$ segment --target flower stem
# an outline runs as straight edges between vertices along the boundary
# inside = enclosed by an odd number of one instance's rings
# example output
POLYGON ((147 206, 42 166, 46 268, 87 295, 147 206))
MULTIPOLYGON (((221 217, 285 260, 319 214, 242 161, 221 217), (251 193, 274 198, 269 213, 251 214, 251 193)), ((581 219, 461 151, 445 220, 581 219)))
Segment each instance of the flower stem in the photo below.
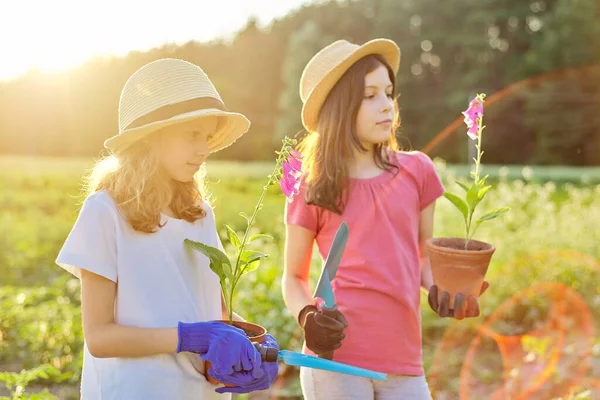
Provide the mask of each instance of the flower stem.
MULTIPOLYGON (((250 230, 258 212, 261 207, 266 194, 273 181, 276 180, 284 158, 284 151, 277 154, 278 156, 273 173, 271 174, 267 183, 263 188, 263 190, 255 207, 253 213, 247 222, 247 226, 239 249, 235 267, 233 274, 233 280, 229 296, 229 321, 232 322, 232 316, 233 312, 232 307, 234 290, 244 270, 240 270, 240 258, 245 248, 250 230)), ((284 150, 287 144, 284 144, 284 150)))
POLYGON ((246 230, 241 244, 240 251, 236 264, 234 275, 235 277, 238 271, 241 252, 242 252, 245 246, 248 236, 251 227, 259 210, 267 191, 281 166, 281 155, 277 161, 274 171, 266 185, 264 187, 257 204, 256 205, 253 213, 248 222, 246 230))
MULTIPOLYGON (((475 161, 475 170, 473 175, 474 183, 474 187, 477 189, 479 185, 480 171, 479 171, 482 153, 481 148, 481 144, 483 128, 483 115, 477 118, 478 129, 476 149, 477 149, 477 158, 475 161)), ((469 216, 466 229, 466 235, 465 250, 467 250, 470 241, 474 232, 471 233, 471 228, 473 215, 475 210, 469 210, 469 216)), ((479 100, 483 102, 483 98, 479 100)))
POLYGON ((482 129, 483 119, 481 116, 479 119, 478 135, 477 140, 478 142, 476 146, 478 152, 478 156, 475 165, 475 174, 474 178, 476 185, 479 181, 479 170, 481 159, 481 143, 482 129))
POLYGON ((472 212, 470 212, 466 228, 466 235, 465 250, 467 249, 469 241, 469 235, 471 222, 472 216, 472 212))

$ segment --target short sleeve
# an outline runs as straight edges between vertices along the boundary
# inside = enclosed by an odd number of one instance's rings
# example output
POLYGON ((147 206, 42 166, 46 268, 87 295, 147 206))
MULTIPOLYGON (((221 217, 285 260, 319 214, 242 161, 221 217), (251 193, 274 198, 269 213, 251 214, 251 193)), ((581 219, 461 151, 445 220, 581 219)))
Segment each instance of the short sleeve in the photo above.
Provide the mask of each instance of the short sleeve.
POLYGON ((117 246, 116 242, 117 214, 108 201, 99 197, 100 193, 96 193, 85 200, 75 223, 56 259, 58 265, 79 278, 81 277, 81 268, 99 275, 117 283, 117 246))
POLYGON ((422 210, 443 195, 445 190, 441 180, 430 157, 424 153, 418 152, 421 159, 421 181, 420 204, 420 209, 422 210))
POLYGON ((292 201, 286 201, 284 216, 285 223, 291 225, 298 225, 303 227, 316 234, 318 233, 318 207, 314 205, 308 205, 305 199, 306 188, 304 184, 302 184, 298 195, 294 197, 292 201))

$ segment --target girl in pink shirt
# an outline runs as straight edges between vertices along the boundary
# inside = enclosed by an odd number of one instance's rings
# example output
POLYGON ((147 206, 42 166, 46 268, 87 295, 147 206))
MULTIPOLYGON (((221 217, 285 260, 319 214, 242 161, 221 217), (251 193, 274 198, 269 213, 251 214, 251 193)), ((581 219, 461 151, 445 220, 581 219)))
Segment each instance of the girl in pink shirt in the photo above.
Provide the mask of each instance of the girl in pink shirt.
POLYGON ((422 152, 400 152, 394 134, 400 122, 395 95, 395 77, 400 63, 400 50, 394 42, 378 38, 361 46, 343 40, 337 41, 318 52, 305 67, 300 84, 300 93, 303 103, 302 120, 308 134, 300 145, 305 168, 298 195, 285 207, 286 230, 285 267, 283 278, 283 296, 290 311, 297 316, 305 335, 305 351, 309 354, 323 354, 334 350, 333 360, 386 373, 389 379, 381 381, 311 369, 301 369, 302 390, 306 399, 431 399, 423 369, 420 306, 420 289, 429 290, 430 307, 440 315, 460 319, 479 315, 477 298, 457 295, 457 308, 450 311, 446 292, 441 304, 437 304, 437 289, 433 284, 428 259, 424 252, 426 240, 432 236, 435 202, 445 191, 430 158, 422 152), (308 281, 314 241, 323 259, 327 256, 336 231, 343 220, 349 225, 349 237, 345 252, 332 285, 337 305, 335 313, 325 315, 310 294, 308 281))

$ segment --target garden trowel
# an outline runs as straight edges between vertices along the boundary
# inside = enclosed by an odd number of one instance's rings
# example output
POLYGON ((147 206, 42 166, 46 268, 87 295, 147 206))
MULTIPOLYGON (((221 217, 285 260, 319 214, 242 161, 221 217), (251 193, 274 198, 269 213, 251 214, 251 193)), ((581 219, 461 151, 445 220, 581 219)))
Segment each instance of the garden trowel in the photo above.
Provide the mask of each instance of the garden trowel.
POLYGON ((279 360, 290 366, 305 367, 324 370, 363 377, 370 379, 383 380, 387 380, 387 374, 374 371, 334 361, 308 355, 301 353, 285 350, 278 350, 272 347, 263 346, 255 342, 255 346, 261 355, 262 360, 268 362, 275 362, 279 360))
MULTIPOLYGON (((319 298, 324 301, 321 308, 324 315, 335 314, 337 308, 334 295, 332 288, 331 283, 336 274, 344 252, 349 234, 347 224, 343 221, 338 228, 334 238, 319 279, 314 293, 312 298, 319 298)), ((320 354, 318 357, 331 360, 333 356, 333 352, 320 354)))

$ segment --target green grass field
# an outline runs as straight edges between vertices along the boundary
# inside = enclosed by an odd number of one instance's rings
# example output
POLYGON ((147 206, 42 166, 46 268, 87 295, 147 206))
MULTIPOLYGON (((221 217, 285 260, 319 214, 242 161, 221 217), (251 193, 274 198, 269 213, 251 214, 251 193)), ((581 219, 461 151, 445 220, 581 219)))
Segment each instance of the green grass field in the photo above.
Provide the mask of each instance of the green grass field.
MULTIPOLYGON (((488 273, 491 288, 482 298, 482 315, 477 319, 457 322, 436 317, 422 296, 424 357, 428 378, 436 396, 441 399, 459 398, 460 368, 457 363, 464 359, 478 327, 487 320, 498 307, 526 288, 544 282, 558 282, 578 294, 584 300, 576 315, 588 315, 595 332, 590 340, 569 334, 577 328, 571 326, 560 347, 565 353, 574 346, 585 353, 588 376, 600 376, 600 280, 598 276, 600 269, 600 173, 597 169, 535 168, 530 171, 521 167, 505 169, 486 167, 495 184, 477 210, 482 211, 508 205, 513 209, 504 216, 481 226, 476 237, 493 243, 497 249, 488 273), (457 331, 462 333, 451 351, 435 352, 444 336, 457 331), (443 377, 435 371, 444 370, 443 377)), ((15 393, 30 380, 35 380, 23 390, 35 392, 45 388, 65 399, 78 395, 82 340, 78 282, 54 264, 54 260, 76 217, 81 201, 79 182, 82 175, 92 164, 92 159, 71 159, 0 157, 0 372, 0 380, 10 387, 7 393, 15 393), (10 375, 45 364, 55 367, 54 373, 37 377, 36 372, 10 375)), ((301 336, 293 318, 285 309, 279 288, 282 263, 284 198, 274 186, 269 193, 255 225, 275 238, 264 250, 272 256, 257 271, 244 277, 235 309, 247 319, 259 322, 275 335, 284 349, 300 349, 301 336)), ((239 231, 245 226, 239 212, 251 213, 272 164, 209 162, 207 179, 221 236, 225 239, 224 222, 239 231)), ((505 335, 529 333, 549 318, 541 293, 517 306, 496 323, 495 329, 505 335)), ((502 380, 502 365, 497 346, 487 342, 473 387, 484 384, 495 388, 502 380)), ((435 235, 462 235, 462 223, 458 212, 443 198, 437 206, 435 235)), ((440 160, 436 164, 448 190, 457 193, 460 189, 453 181, 467 172, 466 167, 445 165, 440 160)), ((298 398, 299 388, 294 370, 287 370, 279 397, 298 398)), ((527 362, 552 352, 543 340, 536 346, 529 343, 524 355, 527 362)), ((552 366, 553 382, 568 379, 568 358, 552 366)), ((313 258, 313 284, 320 267, 316 253, 313 258)), ((562 320, 564 327, 573 321, 567 312, 562 320)))

